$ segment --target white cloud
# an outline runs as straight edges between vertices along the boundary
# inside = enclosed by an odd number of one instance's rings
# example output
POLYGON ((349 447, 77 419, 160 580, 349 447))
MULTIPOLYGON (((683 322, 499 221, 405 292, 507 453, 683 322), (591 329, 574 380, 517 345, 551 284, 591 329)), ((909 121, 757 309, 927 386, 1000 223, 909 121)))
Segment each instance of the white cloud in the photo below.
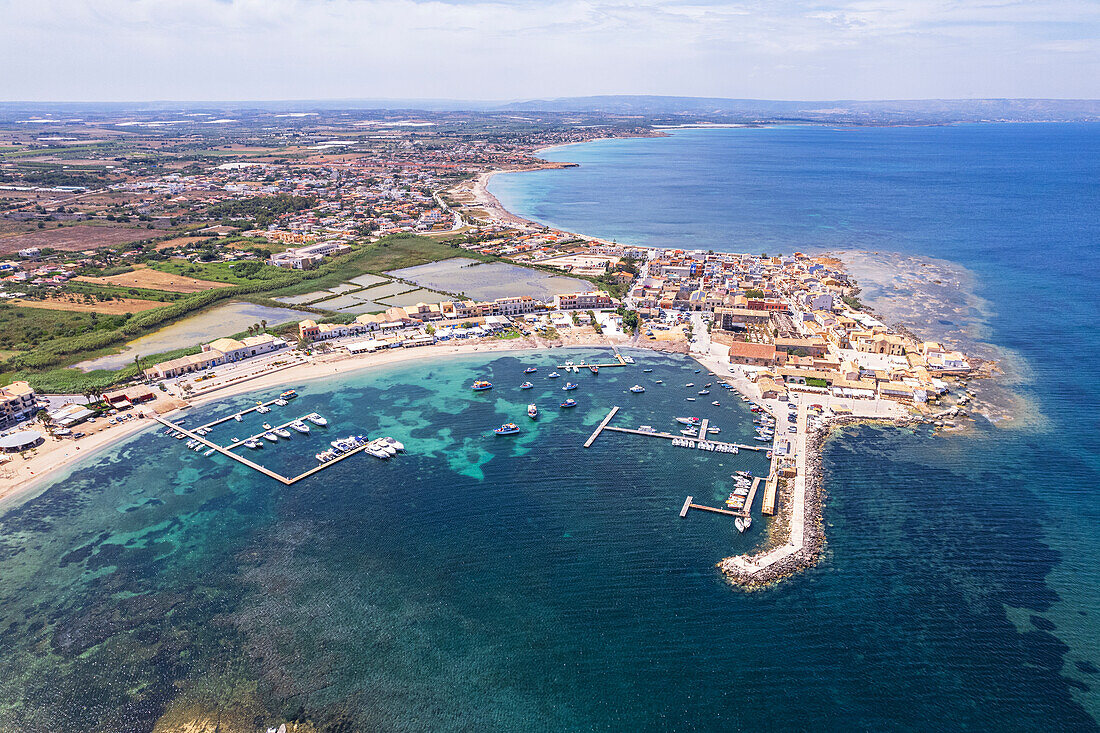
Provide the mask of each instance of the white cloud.
POLYGON ((1033 2, 854 0, 837 2, 765 1, 549 0, 545 2, 353 0, 0 0, 0 16, 11 30, 0 48, 0 97, 8 99, 255 99, 381 97, 518 98, 600 93, 652 93, 771 98, 860 98, 950 96, 1100 96, 1100 5, 1082 0, 1037 0, 1033 2))

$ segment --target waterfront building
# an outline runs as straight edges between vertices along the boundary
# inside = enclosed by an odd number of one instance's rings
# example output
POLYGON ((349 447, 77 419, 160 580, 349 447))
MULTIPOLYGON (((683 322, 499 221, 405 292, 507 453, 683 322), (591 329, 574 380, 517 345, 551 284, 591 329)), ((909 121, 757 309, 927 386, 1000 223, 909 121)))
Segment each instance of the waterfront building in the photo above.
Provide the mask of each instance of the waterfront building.
POLYGON ((27 381, 15 381, 4 387, 0 387, 0 429, 6 429, 34 416, 38 410, 35 392, 27 381))

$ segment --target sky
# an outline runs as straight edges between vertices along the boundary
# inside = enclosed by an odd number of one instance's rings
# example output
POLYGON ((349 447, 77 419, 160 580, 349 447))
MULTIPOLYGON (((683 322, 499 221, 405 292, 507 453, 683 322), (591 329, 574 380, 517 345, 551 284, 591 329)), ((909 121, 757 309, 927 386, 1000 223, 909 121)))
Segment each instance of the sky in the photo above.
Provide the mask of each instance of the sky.
POLYGON ((517 100, 601 94, 653 94, 791 100, 1027 97, 1100 99, 1100 3, 1096 0, 955 1, 939 0, 743 0, 528 0, 488 2, 480 0, 0 0, 0 101, 52 101, 247 100, 422 98, 481 100, 517 100))

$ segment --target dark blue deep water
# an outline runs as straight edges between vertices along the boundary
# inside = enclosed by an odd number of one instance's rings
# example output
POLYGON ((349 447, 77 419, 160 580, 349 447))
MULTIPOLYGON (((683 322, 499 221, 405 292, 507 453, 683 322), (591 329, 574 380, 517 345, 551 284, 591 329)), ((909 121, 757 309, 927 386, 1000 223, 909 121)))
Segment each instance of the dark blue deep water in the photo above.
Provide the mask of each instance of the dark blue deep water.
MULTIPOLYGON (((330 730, 1095 730, 1100 712, 1100 541, 1100 430, 1097 359, 1100 129, 1054 125, 850 130, 791 128, 676 132, 671 138, 604 142, 551 151, 581 168, 494 179, 493 190, 516 211, 578 231, 646 243, 771 252, 861 248, 945 257, 971 270, 984 300, 983 338, 1018 355, 1016 388, 1032 414, 1013 428, 980 423, 966 435, 932 436, 926 431, 867 426, 835 435, 826 450, 828 548, 821 566, 761 593, 732 591, 713 564, 762 540, 764 521, 742 537, 719 515, 676 516, 686 493, 717 505, 733 469, 763 470, 758 455, 704 456, 634 436, 606 434, 587 450, 580 445, 612 403, 625 406, 615 424, 671 426, 669 416, 691 411, 715 418, 728 438, 751 430, 742 404, 726 399, 720 409, 683 402, 685 381, 701 381, 690 361, 637 351, 638 367, 578 375, 580 409, 559 412, 560 383, 538 378, 532 393, 515 390, 530 362, 543 378, 556 358, 597 355, 591 351, 479 356, 390 367, 302 385, 293 414, 317 409, 332 419, 331 433, 391 434, 408 444, 409 454, 388 462, 358 456, 288 488, 220 458, 206 459, 166 437, 145 433, 81 466, 39 495, 0 514, 0 726, 13 731, 142 731, 220 715, 223 730, 257 730, 293 718, 330 730), (508 418, 522 424, 523 435, 498 439, 487 431, 508 418), (479 376, 497 383, 491 392, 473 394, 467 385, 479 376), (529 400, 544 408, 537 425, 522 414, 529 400), (631 383, 658 380, 643 396, 627 393, 631 383)), ((325 440, 319 432, 264 451, 263 462, 289 473, 308 465, 325 440)), ((251 395, 190 411, 189 425, 248 405, 251 395)))

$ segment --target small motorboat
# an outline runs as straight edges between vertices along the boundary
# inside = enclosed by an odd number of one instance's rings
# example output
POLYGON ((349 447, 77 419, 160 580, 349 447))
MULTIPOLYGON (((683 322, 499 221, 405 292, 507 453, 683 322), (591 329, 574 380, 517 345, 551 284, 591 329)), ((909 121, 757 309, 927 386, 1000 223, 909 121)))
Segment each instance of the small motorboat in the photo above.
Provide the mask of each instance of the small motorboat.
POLYGON ((492 431, 497 435, 510 435, 519 433, 521 431, 515 423, 507 423, 492 431))
POLYGON ((685 384, 685 387, 690 388, 695 386, 694 383, 688 382, 690 383, 685 384))
POLYGON ((274 400, 274 404, 278 405, 279 406, 286 406, 288 403, 288 401, 282 398, 277 398, 279 399, 274 400))
POLYGON ((529 404, 527 410, 528 417, 532 419, 536 419, 538 412, 536 404, 529 404))
POLYGON ((721 432, 721 428, 717 427, 708 427, 708 428, 707 432, 711 434, 718 434, 721 432))
POLYGON ((701 421, 701 419, 697 417, 676 417, 675 421, 685 425, 698 425, 701 421))
POLYGON ((714 406, 720 406, 720 402, 716 400, 711 403, 714 406))
POLYGON ((645 393, 645 388, 639 385, 635 384, 635 385, 631 387, 629 391, 633 393, 645 393))
POLYGON ((327 426, 328 422, 326 418, 323 417, 317 413, 313 413, 305 417, 307 420, 315 425, 323 427, 327 426))
POLYGON ((696 401, 696 398, 692 397, 688 397, 690 398, 686 398, 686 401, 696 401))
POLYGON ((251 438, 244 442, 245 446, 251 449, 263 449, 263 443, 257 440, 251 438))
POLYGON ((300 433, 306 434, 310 434, 310 427, 303 422, 299 420, 291 424, 291 428, 300 433))
POLYGON ((274 443, 278 441, 278 436, 274 433, 269 431, 263 434, 263 437, 267 440, 274 443))
POLYGON ((524 372, 525 374, 529 374, 537 372, 537 368, 532 366, 525 369, 524 372))
POLYGON ((243 419, 241 414, 236 414, 234 417, 234 418, 237 422, 241 422, 242 420, 243 419))
POLYGON ((663 384, 663 380, 657 380, 656 379, 655 384, 663 384))
POLYGON ((590 369, 591 373, 596 374, 600 373, 599 372, 599 367, 596 365, 590 365, 589 369, 590 369))
POLYGON ((643 371, 645 373, 649 373, 653 371, 651 368, 644 368, 643 371))
POLYGON ((547 377, 551 379, 558 378, 561 376, 556 372, 551 372, 547 377))
POLYGON ((701 370, 697 369, 693 372, 697 374, 701 372, 701 370))
POLYGON ((261 414, 265 414, 271 411, 270 407, 261 404, 256 408, 256 412, 261 414))
POLYGON ((693 437, 697 437, 697 429, 685 429, 680 431, 682 435, 693 437))
POLYGON ((283 428, 276 428, 273 432, 278 436, 282 438, 287 439, 291 438, 291 433, 287 429, 283 428))
POLYGON ((709 395, 710 393, 709 389, 699 390, 698 394, 701 396, 709 395))
POLYGON ((533 384, 529 382, 525 382, 520 385, 520 389, 524 389, 524 390, 533 388, 533 384))
POLYGON ((563 391, 568 391, 572 390, 577 389, 578 385, 571 382, 567 382, 567 384, 563 387, 563 391))
POLYGON ((571 408, 576 407, 578 403, 573 399, 568 399, 563 402, 560 405, 561 408, 571 408))
POLYGON ((741 534, 750 528, 752 522, 751 517, 739 517, 735 519, 735 526, 741 534))
POLYGON ((484 380, 478 380, 473 383, 472 387, 471 387, 473 391, 482 391, 487 390, 492 388, 492 383, 484 380))
POLYGON ((266 422, 262 424, 262 427, 266 430, 271 430, 272 426, 268 423, 267 424, 266 422))
POLYGON ((207 450, 202 454, 206 457, 209 457, 215 453, 215 448, 211 448, 207 450))

